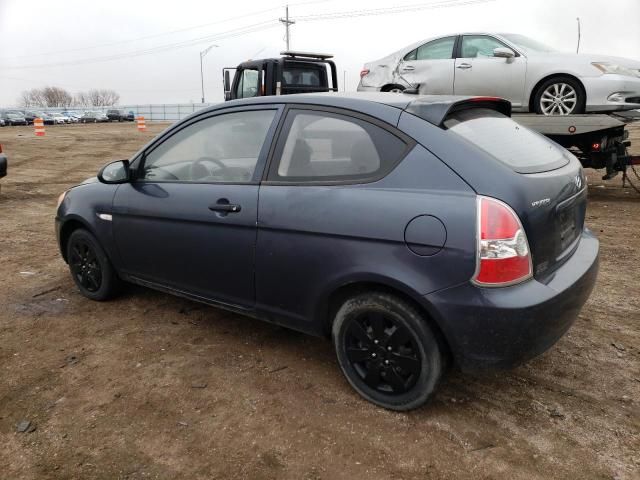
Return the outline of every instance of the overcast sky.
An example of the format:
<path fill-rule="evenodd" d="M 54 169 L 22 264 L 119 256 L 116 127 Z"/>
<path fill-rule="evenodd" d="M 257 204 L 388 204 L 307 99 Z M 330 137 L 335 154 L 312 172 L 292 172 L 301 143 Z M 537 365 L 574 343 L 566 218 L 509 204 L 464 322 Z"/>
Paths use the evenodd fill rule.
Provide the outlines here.
<path fill-rule="evenodd" d="M 218 44 L 204 57 L 205 100 L 212 102 L 222 101 L 222 69 L 248 59 L 277 55 L 284 47 L 284 27 L 276 22 L 284 13 L 284 4 L 276 0 L 252 0 L 221 2 L 194 0 L 163 2 L 147 0 L 0 0 L 0 106 L 16 105 L 20 92 L 26 89 L 50 85 L 66 88 L 72 93 L 93 88 L 112 88 L 121 94 L 121 104 L 199 102 L 201 97 L 199 52 L 213 44 Z M 291 49 L 333 53 L 338 66 L 340 84 L 346 71 L 346 90 L 355 90 L 362 63 L 382 57 L 410 43 L 436 35 L 464 31 L 516 32 L 531 36 L 560 50 L 575 51 L 577 36 L 576 17 L 580 17 L 582 26 L 581 52 L 598 53 L 640 59 L 640 0 L 401 0 L 396 4 L 381 0 L 351 1 L 306 1 L 290 2 L 290 16 L 298 22 L 291 27 Z M 401 5 L 412 6 L 412 10 L 399 13 L 304 21 L 304 16 L 357 11 L 367 12 Z M 465 1 L 466 5 L 448 6 L 443 4 Z M 431 4 L 430 8 L 414 8 Z"/>

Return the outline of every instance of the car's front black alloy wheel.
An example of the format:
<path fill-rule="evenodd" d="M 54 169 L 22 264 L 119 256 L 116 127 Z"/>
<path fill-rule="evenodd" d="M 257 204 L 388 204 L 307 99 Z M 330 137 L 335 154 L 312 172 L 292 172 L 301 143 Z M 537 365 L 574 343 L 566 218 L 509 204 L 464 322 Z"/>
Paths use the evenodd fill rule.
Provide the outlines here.
<path fill-rule="evenodd" d="M 407 410 L 415 408 L 425 403 L 435 388 L 443 369 L 443 360 L 439 344 L 425 317 L 411 304 L 396 296 L 385 293 L 372 292 L 358 295 L 345 301 L 336 314 L 332 330 L 334 343 L 340 367 L 353 388 L 365 398 L 381 406 L 394 410 Z"/>
<path fill-rule="evenodd" d="M 70 267 L 77 281 L 82 287 L 91 292 L 95 292 L 99 290 L 102 283 L 102 269 L 94 251 L 86 240 L 76 240 L 72 246 L 69 261 Z"/>
<path fill-rule="evenodd" d="M 106 254 L 95 237 L 88 231 L 84 229 L 76 229 L 70 236 L 66 244 L 67 259 L 72 277 L 81 294 L 93 300 L 105 300 L 113 296 L 119 290 L 120 281 Z"/>

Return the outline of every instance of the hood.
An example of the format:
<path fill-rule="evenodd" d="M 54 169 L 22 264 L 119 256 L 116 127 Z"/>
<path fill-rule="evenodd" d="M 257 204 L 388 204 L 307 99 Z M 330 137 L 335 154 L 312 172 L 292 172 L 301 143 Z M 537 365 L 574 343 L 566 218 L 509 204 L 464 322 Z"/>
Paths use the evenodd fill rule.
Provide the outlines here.
<path fill-rule="evenodd" d="M 77 185 L 75 186 L 89 185 L 87 184 L 99 183 L 97 176 L 93 176 L 86 179 Z"/>

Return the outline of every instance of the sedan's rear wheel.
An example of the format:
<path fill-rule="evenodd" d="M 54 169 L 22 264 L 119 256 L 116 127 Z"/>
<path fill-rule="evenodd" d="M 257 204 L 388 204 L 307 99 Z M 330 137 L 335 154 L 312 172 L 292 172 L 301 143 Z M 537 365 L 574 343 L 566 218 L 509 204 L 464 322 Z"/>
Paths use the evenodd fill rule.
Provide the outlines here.
<path fill-rule="evenodd" d="M 581 87 L 576 80 L 569 77 L 557 77 L 545 81 L 538 89 L 534 101 L 536 113 L 546 115 L 566 115 L 583 113 L 585 108 L 585 96 Z"/>
<path fill-rule="evenodd" d="M 67 260 L 72 277 L 81 294 L 93 300 L 103 301 L 111 297 L 119 290 L 120 281 L 107 256 L 95 237 L 85 229 L 78 229 L 72 233 L 67 243 Z"/>
<path fill-rule="evenodd" d="M 367 293 L 348 299 L 338 311 L 333 326 L 333 338 L 340 367 L 353 388 L 366 399 L 385 408 L 402 411 L 413 409 L 425 403 L 435 388 L 443 369 L 442 355 L 437 340 L 422 315 L 410 304 L 394 296 L 382 293 Z"/>
<path fill-rule="evenodd" d="M 388 85 L 382 88 L 381 90 L 382 92 L 399 93 L 403 93 L 405 89 L 402 85 Z"/>

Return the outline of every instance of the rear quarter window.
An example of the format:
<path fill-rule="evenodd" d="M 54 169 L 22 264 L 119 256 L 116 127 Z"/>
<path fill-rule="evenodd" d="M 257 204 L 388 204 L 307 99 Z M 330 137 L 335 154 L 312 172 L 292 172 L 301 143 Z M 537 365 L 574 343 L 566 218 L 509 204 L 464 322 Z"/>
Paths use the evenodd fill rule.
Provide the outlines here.
<path fill-rule="evenodd" d="M 302 109 L 293 109 L 288 113 L 283 129 L 286 134 L 279 139 L 274 156 L 278 159 L 277 167 L 271 169 L 268 180 L 298 183 L 313 182 L 332 182 L 359 183 L 371 181 L 380 178 L 390 172 L 412 146 L 408 139 L 401 138 L 388 130 L 363 119 L 337 113 Z"/>
<path fill-rule="evenodd" d="M 444 122 L 445 128 L 454 134 L 463 138 L 486 152 L 518 173 L 534 173 L 552 170 L 562 167 L 569 162 L 568 152 L 540 134 L 527 128 L 498 112 L 490 109 L 474 108 L 453 112 Z"/>

